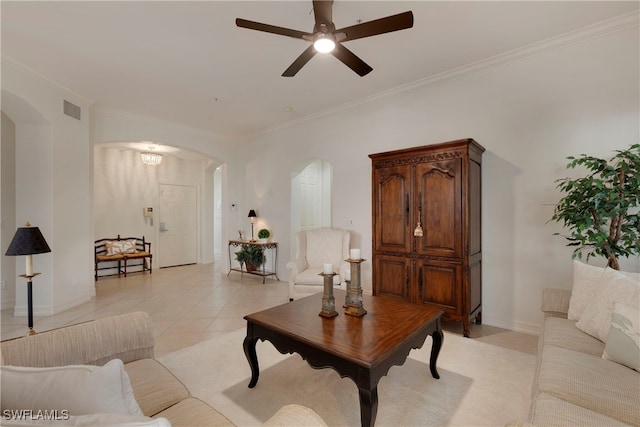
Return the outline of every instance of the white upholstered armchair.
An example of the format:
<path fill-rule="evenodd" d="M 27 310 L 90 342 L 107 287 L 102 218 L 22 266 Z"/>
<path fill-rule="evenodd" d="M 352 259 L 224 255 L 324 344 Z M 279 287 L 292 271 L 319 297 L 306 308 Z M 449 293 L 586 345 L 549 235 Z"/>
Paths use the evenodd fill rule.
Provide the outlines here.
<path fill-rule="evenodd" d="M 295 259 L 286 264 L 286 268 L 291 271 L 289 282 L 289 299 L 292 300 L 323 291 L 323 277 L 319 275 L 323 270 L 323 264 L 328 263 L 333 265 L 334 272 L 338 274 L 333 279 L 334 286 L 344 287 L 344 281 L 345 273 L 349 266 L 344 260 L 349 258 L 350 240 L 350 231 L 326 227 L 305 231 L 296 232 L 297 253 Z"/>

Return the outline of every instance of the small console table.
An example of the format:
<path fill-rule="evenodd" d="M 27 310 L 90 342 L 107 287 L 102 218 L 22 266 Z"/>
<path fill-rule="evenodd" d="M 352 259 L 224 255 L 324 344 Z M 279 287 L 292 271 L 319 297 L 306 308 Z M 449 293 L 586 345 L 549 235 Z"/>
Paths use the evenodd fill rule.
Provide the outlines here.
<path fill-rule="evenodd" d="M 276 280 L 280 280 L 277 274 L 278 256 L 278 242 L 268 242 L 264 243 L 257 241 L 253 242 L 249 241 L 229 240 L 228 246 L 229 262 L 229 270 L 227 276 L 233 271 L 261 276 L 264 285 L 266 277 L 270 276 L 274 276 Z M 232 255 L 232 248 L 242 247 L 244 245 L 258 246 L 263 249 L 263 262 L 261 267 L 254 271 L 248 271 L 242 264 L 238 267 L 233 267 L 233 260 L 235 259 Z M 270 250 L 271 260 L 271 268 L 269 271 L 266 267 L 267 262 L 266 255 L 266 250 Z"/>

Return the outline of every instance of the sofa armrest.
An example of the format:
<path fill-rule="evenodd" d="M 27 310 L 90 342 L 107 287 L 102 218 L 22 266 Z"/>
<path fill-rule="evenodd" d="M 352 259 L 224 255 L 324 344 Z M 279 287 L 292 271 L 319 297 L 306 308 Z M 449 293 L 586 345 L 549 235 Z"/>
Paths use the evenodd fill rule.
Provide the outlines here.
<path fill-rule="evenodd" d="M 567 314 L 569 309 L 569 304 L 571 296 L 571 290 L 550 288 L 543 289 L 541 311 L 544 313 L 545 317 L 558 317 L 567 318 Z"/>
<path fill-rule="evenodd" d="M 153 351 L 155 340 L 150 316 L 144 312 L 135 312 L 105 318 L 24 337 L 6 341 L 1 343 L 2 358 L 4 364 L 21 366 L 44 367 L 85 364 L 103 365 L 110 360 L 118 358 L 125 363 L 144 358 L 153 358 Z"/>

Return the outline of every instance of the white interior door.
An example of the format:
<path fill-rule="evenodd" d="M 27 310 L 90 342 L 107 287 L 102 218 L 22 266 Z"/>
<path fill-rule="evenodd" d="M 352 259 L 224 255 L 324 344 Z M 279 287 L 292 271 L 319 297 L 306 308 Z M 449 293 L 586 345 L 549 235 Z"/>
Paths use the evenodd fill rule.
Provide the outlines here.
<path fill-rule="evenodd" d="M 195 186 L 188 186 L 160 184 L 159 234 L 159 268 L 189 264 L 195 264 L 197 260 L 197 192 Z"/>

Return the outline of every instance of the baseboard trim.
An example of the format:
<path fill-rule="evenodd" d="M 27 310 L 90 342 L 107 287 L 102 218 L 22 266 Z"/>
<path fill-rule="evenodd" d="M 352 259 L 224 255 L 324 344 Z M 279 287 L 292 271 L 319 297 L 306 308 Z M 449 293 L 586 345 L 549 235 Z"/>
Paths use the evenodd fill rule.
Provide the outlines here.
<path fill-rule="evenodd" d="M 539 335 L 541 327 L 540 323 L 524 322 L 518 322 L 495 318 L 488 316 L 483 313 L 482 319 L 482 323 L 488 325 L 510 330 L 517 332 L 525 333 L 533 335 Z"/>

